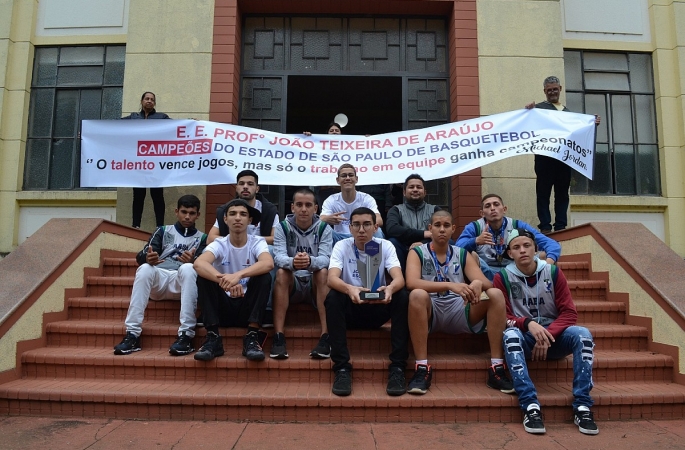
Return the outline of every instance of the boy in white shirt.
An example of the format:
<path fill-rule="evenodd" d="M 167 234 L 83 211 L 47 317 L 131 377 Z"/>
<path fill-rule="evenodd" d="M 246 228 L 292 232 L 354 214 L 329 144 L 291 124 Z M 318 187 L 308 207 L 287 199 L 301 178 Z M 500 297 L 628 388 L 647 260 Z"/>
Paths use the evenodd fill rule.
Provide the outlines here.
<path fill-rule="evenodd" d="M 243 354 L 248 360 L 257 361 L 263 360 L 264 356 L 259 337 L 259 330 L 269 296 L 271 281 L 269 273 L 275 265 L 263 237 L 248 234 L 247 230 L 250 223 L 254 225 L 260 221 L 260 212 L 241 199 L 235 199 L 227 204 L 224 220 L 229 229 L 229 235 L 217 239 L 207 246 L 206 251 L 194 262 L 194 267 L 198 274 L 198 299 L 202 307 L 204 321 L 207 332 L 206 341 L 194 357 L 197 360 L 208 361 L 224 354 L 222 340 L 219 334 L 219 326 L 228 327 L 240 327 L 247 326 L 248 330 L 243 340 Z"/>
<path fill-rule="evenodd" d="M 358 179 L 355 167 L 348 163 L 340 165 L 336 181 L 341 188 L 341 192 L 336 194 L 331 195 L 324 201 L 320 218 L 323 221 L 333 226 L 333 241 L 335 245 L 339 240 L 348 238 L 352 236 L 349 226 L 351 214 L 357 208 L 365 207 L 371 210 L 375 215 L 375 222 L 378 227 L 373 237 L 384 238 L 383 234 L 380 228 L 383 224 L 375 199 L 368 194 L 356 190 L 356 186 Z"/>
<path fill-rule="evenodd" d="M 331 390 L 335 395 L 344 396 L 350 395 L 352 390 L 351 366 L 346 334 L 347 328 L 379 328 L 391 319 L 391 342 L 392 348 L 386 392 L 394 397 L 406 393 L 405 369 L 408 356 L 408 295 L 404 287 L 404 280 L 394 247 L 389 241 L 372 237 L 373 233 L 377 231 L 376 215 L 372 210 L 363 207 L 353 210 L 350 216 L 350 227 L 353 237 L 339 241 L 334 247 L 331 257 L 328 276 L 328 285 L 331 289 L 325 300 L 326 314 L 335 379 Z M 378 291 L 384 293 L 384 298 L 380 300 L 362 300 L 359 294 L 370 290 L 363 286 L 360 271 L 365 267 L 358 262 L 368 262 L 364 246 L 372 240 L 379 246 L 382 253 L 382 259 L 376 278 L 379 286 Z M 386 285 L 386 269 L 392 278 L 392 282 Z"/>

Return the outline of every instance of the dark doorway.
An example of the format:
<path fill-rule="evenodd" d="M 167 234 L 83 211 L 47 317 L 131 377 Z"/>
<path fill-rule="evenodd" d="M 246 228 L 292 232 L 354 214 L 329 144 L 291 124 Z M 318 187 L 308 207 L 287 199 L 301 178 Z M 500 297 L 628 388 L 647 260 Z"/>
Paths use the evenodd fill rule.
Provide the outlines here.
<path fill-rule="evenodd" d="M 337 114 L 344 113 L 349 118 L 349 124 L 342 130 L 345 135 L 373 135 L 402 130 L 402 77 L 320 76 L 294 76 L 290 75 L 287 84 L 287 114 L 286 129 L 288 134 L 299 134 L 306 130 L 316 134 L 325 134 L 329 124 Z"/>
<path fill-rule="evenodd" d="M 342 113 L 348 117 L 349 123 L 342 130 L 344 135 L 372 135 L 398 131 L 402 130 L 402 77 L 326 76 L 306 76 L 290 75 L 287 79 L 287 101 L 286 134 L 300 134 L 306 131 L 316 134 L 326 134 L 329 125 L 337 114 Z M 268 198 L 279 205 L 279 213 L 281 217 L 289 213 L 292 195 L 300 186 L 268 186 Z M 333 176 L 331 182 L 332 186 L 315 189 L 319 198 L 319 208 L 330 193 L 339 191 Z M 368 188 L 360 187 L 363 192 Z"/>

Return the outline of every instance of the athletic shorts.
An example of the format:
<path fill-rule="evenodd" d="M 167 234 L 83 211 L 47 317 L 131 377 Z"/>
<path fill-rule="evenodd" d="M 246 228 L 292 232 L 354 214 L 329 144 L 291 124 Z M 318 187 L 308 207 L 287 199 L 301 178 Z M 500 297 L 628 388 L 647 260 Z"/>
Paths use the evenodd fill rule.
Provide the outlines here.
<path fill-rule="evenodd" d="M 312 304 L 316 309 L 316 301 L 313 282 L 313 274 L 306 270 L 299 270 L 294 272 L 294 281 L 293 288 L 290 295 L 290 304 L 303 303 L 307 303 Z"/>
<path fill-rule="evenodd" d="M 432 318 L 429 331 L 431 333 L 441 332 L 451 334 L 471 333 L 476 334 L 480 334 L 485 332 L 486 324 L 486 320 L 484 319 L 472 327 L 468 320 L 469 316 L 470 304 L 465 305 L 462 297 L 457 295 L 439 296 L 431 295 L 432 309 Z"/>

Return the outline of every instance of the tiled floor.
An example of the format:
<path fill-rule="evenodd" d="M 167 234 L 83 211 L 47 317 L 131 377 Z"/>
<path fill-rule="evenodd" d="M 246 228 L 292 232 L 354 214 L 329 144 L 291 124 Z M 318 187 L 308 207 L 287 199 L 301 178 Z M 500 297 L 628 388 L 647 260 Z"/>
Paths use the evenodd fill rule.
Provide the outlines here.
<path fill-rule="evenodd" d="M 597 436 L 582 435 L 572 423 L 548 423 L 546 435 L 527 435 L 520 423 L 494 424 L 481 423 L 441 424 L 328 424 L 144 421 L 104 419 L 20 417 L 2 417 L 0 421 L 0 450 L 11 449 L 91 450 L 102 449 L 175 449 L 279 449 L 335 449 L 378 450 L 463 448 L 468 449 L 610 449 L 614 450 L 647 449 L 664 450 L 685 448 L 685 420 L 669 421 L 627 421 L 598 423 L 601 431 Z"/>

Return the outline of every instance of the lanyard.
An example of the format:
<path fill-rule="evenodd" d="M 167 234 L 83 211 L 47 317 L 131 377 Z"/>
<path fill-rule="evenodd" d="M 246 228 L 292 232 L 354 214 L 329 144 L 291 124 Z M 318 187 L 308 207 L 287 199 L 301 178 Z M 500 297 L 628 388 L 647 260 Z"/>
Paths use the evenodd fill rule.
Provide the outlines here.
<path fill-rule="evenodd" d="M 448 244 L 445 263 L 440 263 L 434 250 L 433 243 L 429 243 L 429 248 L 431 255 L 437 274 L 437 282 L 444 282 L 446 281 L 449 269 L 449 263 L 452 257 L 452 246 Z"/>
<path fill-rule="evenodd" d="M 493 236 L 494 249 L 496 254 L 496 258 L 500 263 L 501 261 L 506 248 L 504 236 L 505 231 L 507 227 L 507 218 L 504 216 L 501 228 L 496 232 L 488 225 L 489 230 Z"/>

